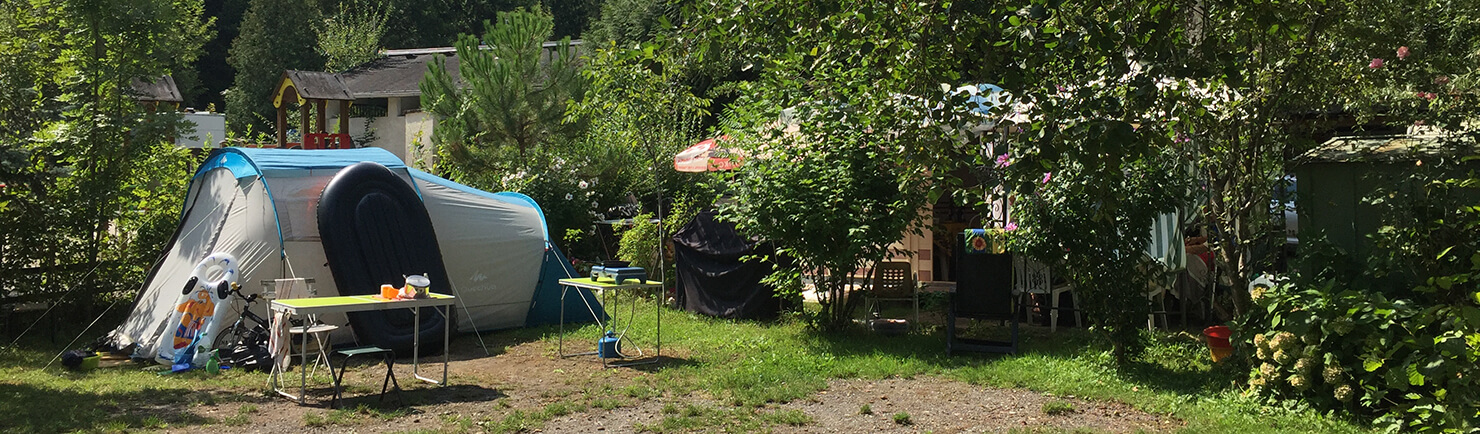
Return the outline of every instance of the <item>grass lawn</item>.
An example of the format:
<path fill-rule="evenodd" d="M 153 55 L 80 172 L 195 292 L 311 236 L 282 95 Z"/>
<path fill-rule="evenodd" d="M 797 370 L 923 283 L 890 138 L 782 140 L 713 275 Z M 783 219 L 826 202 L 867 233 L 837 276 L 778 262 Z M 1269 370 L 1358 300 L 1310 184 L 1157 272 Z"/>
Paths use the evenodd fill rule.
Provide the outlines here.
<path fill-rule="evenodd" d="M 1365 432 L 1364 424 L 1336 415 L 1322 415 L 1293 404 L 1272 404 L 1241 395 L 1243 373 L 1212 365 L 1205 347 L 1188 334 L 1163 333 L 1142 359 L 1117 370 L 1102 339 L 1082 329 L 1062 328 L 1051 335 L 1046 328 L 1027 327 L 1020 355 L 944 355 L 944 333 L 932 328 L 906 336 L 879 336 L 863 331 L 825 335 L 808 329 L 798 321 L 785 319 L 769 323 L 718 320 L 667 309 L 663 313 L 663 355 L 674 357 L 637 379 L 641 393 L 626 393 L 627 404 L 595 405 L 581 395 L 553 404 L 564 411 L 510 412 L 485 424 L 450 424 L 442 430 L 530 431 L 551 418 L 582 411 L 600 411 L 659 396 L 707 395 L 731 407 L 667 405 L 661 421 L 640 427 L 652 431 L 725 430 L 731 427 L 806 426 L 806 415 L 764 410 L 768 405 L 808 398 L 825 389 L 829 379 L 876 379 L 933 376 L 982 386 L 1023 388 L 1057 395 L 1122 402 L 1142 410 L 1185 420 L 1185 432 Z M 198 373 L 159 375 L 131 364 L 84 373 L 67 372 L 57 364 L 41 369 L 62 347 L 40 336 L 29 336 L 18 346 L 0 352 L 0 432 L 116 431 L 240 424 L 258 407 L 247 403 L 220 417 L 179 416 L 170 418 L 130 416 L 132 408 L 212 405 L 225 401 L 257 402 L 269 395 L 265 374 L 232 372 L 214 376 Z M 544 345 L 554 358 L 558 330 L 553 326 L 495 333 L 499 341 Z M 633 315 L 639 330 L 655 321 L 651 304 L 634 312 L 615 302 L 612 310 L 619 315 Z M 599 334 L 594 325 L 566 329 L 567 344 Z M 338 412 L 328 412 L 304 421 L 304 427 L 332 425 Z M 476 345 L 474 335 L 455 337 L 454 347 Z M 472 421 L 468 415 L 443 415 L 444 420 Z M 391 420 L 405 414 L 394 412 L 370 415 Z M 58 342 L 69 341 L 73 334 L 59 333 Z M 94 330 L 84 340 L 102 333 Z"/>

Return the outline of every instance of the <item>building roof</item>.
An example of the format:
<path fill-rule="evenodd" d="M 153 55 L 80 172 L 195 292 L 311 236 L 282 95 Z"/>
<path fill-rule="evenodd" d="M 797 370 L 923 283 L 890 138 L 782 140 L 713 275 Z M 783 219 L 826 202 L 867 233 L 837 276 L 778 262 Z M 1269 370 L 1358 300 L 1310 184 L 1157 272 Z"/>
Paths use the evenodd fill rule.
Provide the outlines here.
<path fill-rule="evenodd" d="M 386 50 L 384 56 L 340 74 L 356 99 L 399 97 L 411 97 L 420 95 L 419 85 L 428 69 L 428 65 L 437 54 L 445 55 L 448 72 L 455 82 L 461 83 L 458 59 L 455 54 L 455 49 L 451 47 L 404 50 Z"/>
<path fill-rule="evenodd" d="M 135 95 L 136 100 L 143 102 L 173 102 L 178 103 L 183 101 L 181 94 L 171 75 L 164 75 L 159 77 L 135 77 L 130 82 L 130 86 Z"/>
<path fill-rule="evenodd" d="M 1335 137 L 1309 151 L 1301 159 L 1308 163 L 1319 162 L 1380 162 L 1413 161 L 1419 158 L 1474 155 L 1479 151 L 1474 140 L 1459 135 L 1439 134 L 1422 135 L 1370 136 Z"/>
<path fill-rule="evenodd" d="M 428 48 L 385 50 L 382 57 L 355 67 L 340 74 L 356 99 L 420 96 L 420 84 L 428 70 L 428 65 L 437 54 L 446 57 L 446 66 L 449 76 L 457 83 L 461 84 L 459 65 L 455 47 L 434 47 Z M 544 49 L 550 50 L 558 46 L 559 42 L 552 41 L 543 43 Z M 578 47 L 583 43 L 577 39 L 569 42 L 572 47 Z M 487 49 L 486 45 L 479 49 Z"/>

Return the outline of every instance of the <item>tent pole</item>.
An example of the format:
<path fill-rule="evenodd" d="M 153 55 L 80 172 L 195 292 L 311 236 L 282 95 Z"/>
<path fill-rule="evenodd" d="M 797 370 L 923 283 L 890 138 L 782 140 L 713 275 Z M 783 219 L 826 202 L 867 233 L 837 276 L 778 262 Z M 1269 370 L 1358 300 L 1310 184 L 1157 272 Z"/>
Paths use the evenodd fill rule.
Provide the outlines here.
<path fill-rule="evenodd" d="M 459 304 L 467 317 L 468 322 L 473 325 L 473 332 L 478 339 L 481 347 L 485 350 L 485 355 L 491 356 L 491 353 L 488 349 L 481 336 L 481 331 L 474 321 L 472 316 L 466 305 L 466 302 L 458 290 L 453 282 L 449 281 L 449 288 L 454 292 L 454 296 L 458 298 Z M 443 315 L 450 315 L 453 309 L 448 309 Z"/>

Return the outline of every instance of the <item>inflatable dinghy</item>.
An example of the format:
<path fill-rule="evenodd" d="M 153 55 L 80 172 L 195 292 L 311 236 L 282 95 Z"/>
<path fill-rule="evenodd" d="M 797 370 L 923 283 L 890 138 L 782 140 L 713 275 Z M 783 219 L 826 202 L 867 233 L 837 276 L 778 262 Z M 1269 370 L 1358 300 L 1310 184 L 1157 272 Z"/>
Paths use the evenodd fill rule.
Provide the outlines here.
<path fill-rule="evenodd" d="M 326 259 L 341 295 L 378 295 L 382 284 L 402 287 L 406 275 L 423 275 L 431 280 L 430 291 L 452 295 L 448 277 L 432 223 L 420 198 L 407 181 L 382 165 L 371 162 L 361 162 L 342 169 L 323 190 L 317 209 L 318 225 Z M 347 316 L 359 342 L 394 350 L 399 355 L 408 355 L 413 346 L 413 312 L 407 308 L 383 311 L 350 312 Z M 420 325 L 422 352 L 439 351 L 446 321 L 436 309 L 422 309 Z"/>

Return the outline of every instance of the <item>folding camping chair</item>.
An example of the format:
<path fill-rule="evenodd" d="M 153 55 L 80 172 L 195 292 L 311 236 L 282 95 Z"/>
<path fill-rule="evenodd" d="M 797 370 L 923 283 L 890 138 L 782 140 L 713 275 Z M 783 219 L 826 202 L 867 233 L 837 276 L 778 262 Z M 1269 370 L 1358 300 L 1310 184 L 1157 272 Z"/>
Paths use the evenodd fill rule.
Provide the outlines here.
<path fill-rule="evenodd" d="M 990 352 L 1015 354 L 1018 346 L 1018 316 L 1014 314 L 1011 278 L 1011 256 L 1004 253 L 993 253 L 989 250 L 970 250 L 964 239 L 982 236 L 982 229 L 968 229 L 963 237 L 957 237 L 956 260 L 956 285 L 951 294 L 946 323 L 947 343 L 947 354 L 958 351 Z M 1010 341 L 997 341 L 959 337 L 956 323 L 958 319 L 1010 321 Z"/>
<path fill-rule="evenodd" d="M 313 337 L 318 353 L 313 362 L 313 367 L 309 375 L 313 375 L 320 363 L 329 367 L 331 377 L 334 373 L 333 367 L 330 362 L 328 349 L 332 348 L 331 333 L 337 330 L 340 326 L 323 323 L 317 315 L 308 315 L 305 322 L 301 325 L 293 325 L 288 328 L 290 354 L 292 342 L 307 342 L 302 338 L 305 334 Z M 317 297 L 315 282 L 313 278 L 287 278 L 284 279 L 263 280 L 264 292 L 272 295 L 271 299 L 311 298 Z M 267 290 L 270 285 L 271 291 Z"/>

